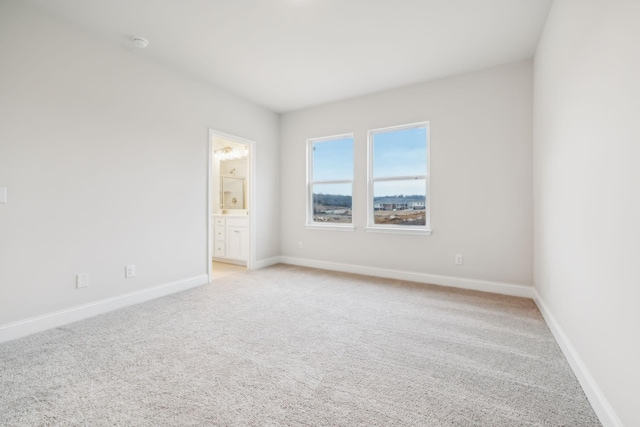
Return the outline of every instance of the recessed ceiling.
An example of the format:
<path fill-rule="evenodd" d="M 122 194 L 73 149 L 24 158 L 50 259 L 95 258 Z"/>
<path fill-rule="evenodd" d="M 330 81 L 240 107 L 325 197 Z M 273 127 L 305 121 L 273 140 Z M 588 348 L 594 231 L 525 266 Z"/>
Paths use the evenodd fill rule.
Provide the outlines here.
<path fill-rule="evenodd" d="M 142 36 L 150 41 L 149 47 L 139 53 L 171 65 L 277 112 L 285 112 L 529 58 L 533 55 L 552 0 L 183 0 L 33 0 L 30 2 L 65 20 L 119 44 L 131 41 L 132 36 Z"/>

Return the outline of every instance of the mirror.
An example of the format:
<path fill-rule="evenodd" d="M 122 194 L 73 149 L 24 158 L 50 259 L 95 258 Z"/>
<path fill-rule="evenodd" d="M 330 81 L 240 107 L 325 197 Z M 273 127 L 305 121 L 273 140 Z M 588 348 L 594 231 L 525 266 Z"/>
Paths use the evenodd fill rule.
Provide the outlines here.
<path fill-rule="evenodd" d="M 222 209 L 226 210 L 231 209 L 246 209 L 245 202 L 245 178 L 225 177 L 221 177 L 221 195 Z"/>

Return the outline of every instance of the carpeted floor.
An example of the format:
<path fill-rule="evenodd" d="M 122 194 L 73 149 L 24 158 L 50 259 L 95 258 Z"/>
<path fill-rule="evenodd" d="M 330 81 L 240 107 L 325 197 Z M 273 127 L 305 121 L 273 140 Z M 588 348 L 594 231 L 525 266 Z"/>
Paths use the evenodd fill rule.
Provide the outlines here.
<path fill-rule="evenodd" d="M 6 343 L 0 344 L 0 426 L 80 425 L 103 426 L 120 425 L 145 426 L 172 425 L 279 426 L 598 426 L 599 422 L 541 316 L 531 300 L 282 265 L 225 276 L 208 285 Z"/>

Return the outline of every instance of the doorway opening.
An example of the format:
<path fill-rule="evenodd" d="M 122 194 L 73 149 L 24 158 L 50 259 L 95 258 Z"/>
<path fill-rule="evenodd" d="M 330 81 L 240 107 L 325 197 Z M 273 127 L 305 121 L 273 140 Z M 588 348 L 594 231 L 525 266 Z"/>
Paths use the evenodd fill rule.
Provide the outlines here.
<path fill-rule="evenodd" d="M 237 136 L 209 129 L 208 181 L 207 262 L 209 281 L 230 274 L 252 268 L 255 258 L 255 217 L 254 188 L 255 166 L 254 156 L 255 146 L 254 142 Z"/>

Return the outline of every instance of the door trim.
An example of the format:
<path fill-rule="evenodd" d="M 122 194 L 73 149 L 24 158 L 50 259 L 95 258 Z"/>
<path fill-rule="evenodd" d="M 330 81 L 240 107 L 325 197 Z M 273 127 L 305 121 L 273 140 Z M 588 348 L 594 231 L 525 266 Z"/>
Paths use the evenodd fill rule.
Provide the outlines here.
<path fill-rule="evenodd" d="M 255 262 L 256 235 L 255 231 L 256 219 L 256 194 L 255 190 L 256 164 L 256 145 L 254 141 L 248 139 L 209 128 L 208 136 L 207 179 L 207 219 L 206 223 L 207 247 L 207 269 L 209 282 L 213 280 L 212 271 L 213 245 L 214 240 L 213 235 L 213 222 L 212 220 L 213 210 L 212 206 L 213 194 L 212 176 L 213 172 L 213 138 L 216 136 L 246 145 L 249 149 L 249 153 L 247 157 L 249 175 L 247 185 L 247 189 L 249 204 L 249 253 L 249 257 L 247 261 L 247 269 L 250 270 L 254 268 Z"/>

